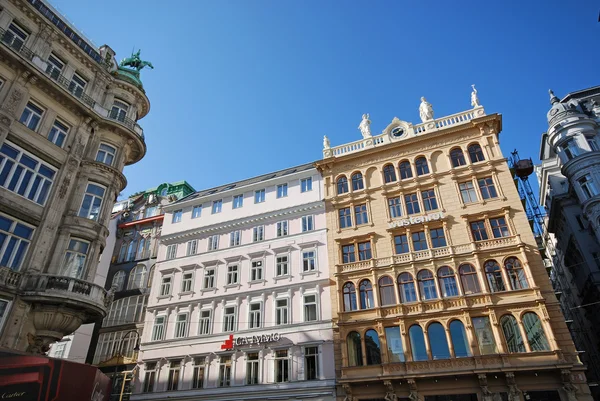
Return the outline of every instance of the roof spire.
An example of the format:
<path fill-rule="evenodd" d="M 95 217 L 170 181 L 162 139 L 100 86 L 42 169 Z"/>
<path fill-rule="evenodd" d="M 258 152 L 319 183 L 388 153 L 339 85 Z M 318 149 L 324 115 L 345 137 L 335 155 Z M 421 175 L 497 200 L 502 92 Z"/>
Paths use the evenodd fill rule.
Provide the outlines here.
<path fill-rule="evenodd" d="M 550 97 L 550 101 L 553 106 L 556 102 L 557 103 L 561 101 L 555 95 L 551 88 L 549 91 Z"/>

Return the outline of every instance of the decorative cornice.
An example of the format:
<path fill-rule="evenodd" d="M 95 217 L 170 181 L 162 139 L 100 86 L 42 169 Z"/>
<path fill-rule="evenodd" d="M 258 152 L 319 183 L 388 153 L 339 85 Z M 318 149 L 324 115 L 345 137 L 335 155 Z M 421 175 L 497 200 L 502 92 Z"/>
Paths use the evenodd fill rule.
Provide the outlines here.
<path fill-rule="evenodd" d="M 81 163 L 82 167 L 85 166 L 89 166 L 95 169 L 100 170 L 107 172 L 111 174 L 115 177 L 115 181 L 119 182 L 119 192 L 123 190 L 126 187 L 127 183 L 126 177 L 118 170 L 115 168 L 106 164 L 100 162 L 88 160 L 83 160 Z"/>

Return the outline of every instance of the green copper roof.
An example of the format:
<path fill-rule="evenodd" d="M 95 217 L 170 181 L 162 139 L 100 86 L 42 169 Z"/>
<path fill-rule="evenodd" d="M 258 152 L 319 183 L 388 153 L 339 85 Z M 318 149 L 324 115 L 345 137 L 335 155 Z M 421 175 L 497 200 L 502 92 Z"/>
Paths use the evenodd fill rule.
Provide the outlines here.
<path fill-rule="evenodd" d="M 132 70 L 127 68 L 120 67 L 112 73 L 117 78 L 132 84 L 138 88 L 145 93 L 140 77 L 139 71 Z"/>

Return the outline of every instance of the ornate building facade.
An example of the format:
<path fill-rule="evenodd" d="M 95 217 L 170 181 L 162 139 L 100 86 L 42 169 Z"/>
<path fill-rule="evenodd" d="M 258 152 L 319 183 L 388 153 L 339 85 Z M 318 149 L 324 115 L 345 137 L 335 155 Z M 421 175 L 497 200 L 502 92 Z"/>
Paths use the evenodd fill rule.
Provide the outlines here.
<path fill-rule="evenodd" d="M 430 401 L 521 400 L 591 400 L 584 370 L 572 342 L 507 164 L 498 143 L 503 120 L 499 114 L 486 115 L 474 89 L 471 99 L 474 109 L 434 120 L 432 106 L 423 97 L 420 109 L 422 123 L 414 125 L 396 118 L 378 135 L 371 135 L 369 116 L 365 115 L 360 127 L 363 139 L 331 148 L 328 138 L 324 140 L 323 160 L 316 163 L 323 176 L 328 233 L 329 264 L 331 273 L 338 400 L 393 400 L 404 399 Z"/>
<path fill-rule="evenodd" d="M 33 352 L 45 352 L 50 344 L 73 332 L 82 324 L 95 322 L 106 315 L 106 291 L 94 281 L 99 256 L 105 245 L 112 206 L 118 194 L 126 185 L 123 168 L 140 160 L 146 152 L 143 130 L 136 122 L 149 112 L 150 104 L 139 79 L 139 68 L 131 69 L 117 66 L 113 50 L 107 46 L 96 48 L 52 7 L 42 0 L 12 0 L 2 2 L 0 9 L 0 346 Z"/>
<path fill-rule="evenodd" d="M 325 219 L 321 179 L 313 164 L 306 164 L 196 193 L 166 207 L 160 249 L 150 292 L 141 345 L 139 369 L 134 370 L 135 393 L 131 400 L 234 400 L 269 399 L 288 400 L 307 399 L 322 401 L 335 399 L 333 352 Z"/>

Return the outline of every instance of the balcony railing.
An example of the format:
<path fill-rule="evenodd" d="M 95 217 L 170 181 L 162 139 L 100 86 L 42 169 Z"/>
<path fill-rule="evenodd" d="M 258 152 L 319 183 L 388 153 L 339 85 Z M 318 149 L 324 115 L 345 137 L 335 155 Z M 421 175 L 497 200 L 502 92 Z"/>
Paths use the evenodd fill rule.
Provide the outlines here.
<path fill-rule="evenodd" d="M 52 69 L 46 68 L 46 74 L 60 85 L 63 87 L 77 98 L 90 107 L 94 108 L 96 102 L 89 96 L 81 91 L 71 90 L 71 81 L 62 75 L 58 73 L 56 69 Z"/>
<path fill-rule="evenodd" d="M 24 46 L 24 44 L 20 38 L 18 38 L 12 33 L 0 28 L 0 41 L 5 45 L 10 48 L 14 51 L 20 54 L 30 61 L 33 59 L 34 53 L 28 48 Z"/>

